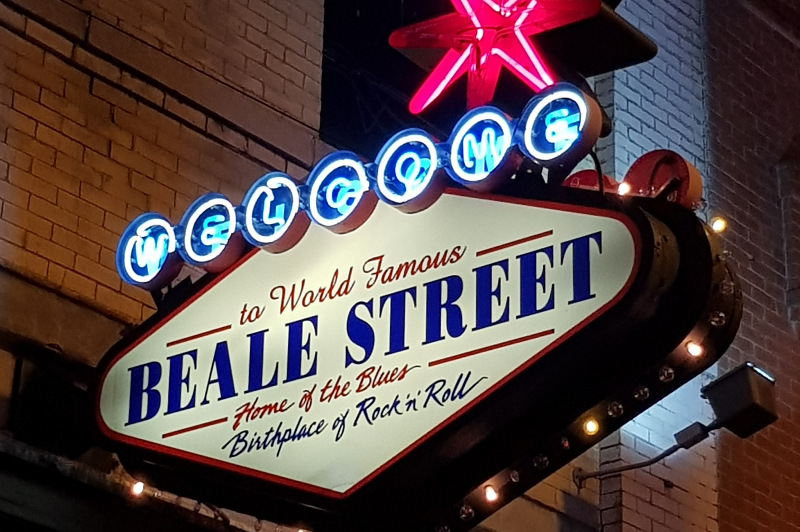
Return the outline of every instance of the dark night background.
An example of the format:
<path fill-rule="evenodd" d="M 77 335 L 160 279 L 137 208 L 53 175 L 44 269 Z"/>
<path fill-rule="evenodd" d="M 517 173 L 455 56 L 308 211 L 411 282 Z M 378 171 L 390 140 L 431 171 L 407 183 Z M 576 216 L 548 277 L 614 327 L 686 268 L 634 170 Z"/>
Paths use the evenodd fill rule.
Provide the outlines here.
<path fill-rule="evenodd" d="M 374 157 L 387 139 L 406 127 L 420 127 L 442 140 L 448 137 L 452 128 L 466 110 L 466 76 L 449 87 L 442 97 L 420 116 L 412 116 L 407 109 L 408 100 L 428 73 L 388 43 L 389 34 L 395 29 L 455 11 L 450 0 L 327 0 L 325 9 L 321 133 L 322 139 L 340 149 L 350 149 L 368 158 Z M 582 76 L 590 76 L 644 61 L 656 54 L 655 45 L 614 13 L 613 9 L 619 2 L 604 2 L 604 9 L 597 17 L 533 37 L 531 41 L 542 50 L 548 65 L 562 79 L 580 83 Z M 512 116 L 518 116 L 533 94 L 529 88 L 503 68 L 493 104 Z M 586 48 L 586 41 L 594 42 L 592 47 Z"/>

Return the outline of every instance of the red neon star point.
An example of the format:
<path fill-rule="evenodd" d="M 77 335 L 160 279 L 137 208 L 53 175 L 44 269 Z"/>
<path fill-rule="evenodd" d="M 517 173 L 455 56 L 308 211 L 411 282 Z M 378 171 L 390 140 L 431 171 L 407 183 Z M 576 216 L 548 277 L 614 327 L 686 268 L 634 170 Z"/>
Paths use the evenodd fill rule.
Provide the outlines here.
<path fill-rule="evenodd" d="M 536 92 L 554 83 L 553 76 L 528 37 L 594 16 L 601 9 L 601 0 L 451 0 L 457 12 L 399 29 L 390 35 L 390 44 L 396 48 L 444 48 L 448 50 L 410 101 L 409 108 L 413 114 L 418 114 L 432 103 L 455 81 L 467 72 L 468 76 L 467 106 L 471 109 L 491 102 L 497 84 L 501 65 L 506 67 Z"/>

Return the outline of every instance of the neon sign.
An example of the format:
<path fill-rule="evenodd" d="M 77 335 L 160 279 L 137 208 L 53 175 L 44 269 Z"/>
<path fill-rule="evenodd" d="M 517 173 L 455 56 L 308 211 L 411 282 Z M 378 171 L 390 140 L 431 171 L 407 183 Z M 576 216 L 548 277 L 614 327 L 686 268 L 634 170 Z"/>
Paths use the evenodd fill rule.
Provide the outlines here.
<path fill-rule="evenodd" d="M 257 246 L 272 244 L 282 237 L 287 231 L 299 212 L 300 200 L 298 185 L 290 178 L 284 174 L 275 172 L 268 174 L 255 182 L 244 198 L 244 237 L 251 244 Z"/>
<path fill-rule="evenodd" d="M 396 30 L 390 37 L 390 44 L 397 48 L 443 48 L 448 50 L 410 101 L 409 108 L 414 115 L 422 112 L 462 75 L 468 74 L 467 104 L 470 109 L 481 106 L 491 101 L 497 84 L 501 67 L 506 68 L 537 93 L 554 84 L 553 76 L 529 38 L 533 35 L 589 18 L 597 14 L 602 6 L 600 0 L 551 0 L 546 2 L 534 0 L 451 0 L 457 12 Z"/>
<path fill-rule="evenodd" d="M 181 221 L 180 226 L 183 230 L 182 245 L 178 248 L 181 255 L 187 263 L 199 266 L 210 262 L 221 255 L 227 243 L 237 228 L 236 214 L 233 206 L 229 200 L 220 194 L 212 193 L 200 197 L 187 209 Z"/>
<path fill-rule="evenodd" d="M 522 148 L 529 157 L 539 162 L 551 161 L 566 153 L 579 138 L 588 115 L 585 100 L 571 90 L 556 90 L 541 98 L 530 103 L 523 114 L 524 129 L 525 133 Z"/>
<path fill-rule="evenodd" d="M 164 267 L 170 254 L 176 250 L 176 238 L 174 230 L 167 220 L 159 214 L 147 213 L 136 218 L 123 233 L 120 240 L 116 256 L 116 265 L 121 278 L 128 283 L 143 286 L 147 285 L 155 280 Z"/>
<path fill-rule="evenodd" d="M 601 114 L 598 104 L 574 86 L 558 84 L 531 99 L 520 121 L 511 121 L 497 108 L 485 107 L 470 111 L 458 122 L 447 144 L 436 144 L 427 132 L 417 129 L 402 131 L 388 141 L 374 163 L 365 164 L 353 152 L 339 151 L 326 156 L 314 167 L 303 186 L 281 173 L 269 173 L 254 183 L 238 208 L 219 193 L 206 194 L 194 202 L 174 229 L 162 216 L 151 214 L 137 218 L 124 233 L 117 250 L 117 265 L 120 275 L 126 282 L 145 287 L 157 284 L 159 273 L 175 250 L 189 264 L 217 271 L 231 263 L 230 241 L 239 231 L 249 244 L 274 252 L 285 251 L 298 242 L 311 222 L 337 233 L 346 233 L 360 226 L 373 211 L 378 198 L 405 212 L 416 212 L 430 206 L 440 195 L 444 185 L 438 175 L 447 174 L 457 183 L 479 191 L 490 190 L 519 167 L 518 157 L 508 157 L 514 146 L 542 166 L 560 166 L 583 159 L 600 134 Z"/>
<path fill-rule="evenodd" d="M 379 162 L 375 174 L 378 195 L 387 203 L 398 206 L 408 203 L 422 196 L 430 184 L 437 170 L 439 154 L 431 136 L 419 129 L 410 129 L 399 133 L 390 139 L 382 149 L 377 158 Z"/>
<path fill-rule="evenodd" d="M 501 111 L 492 107 L 484 107 L 472 111 L 462 118 L 456 127 L 450 143 L 452 147 L 450 157 L 449 173 L 453 179 L 467 186 L 483 181 L 500 166 L 512 145 L 512 133 L 510 124 Z"/>

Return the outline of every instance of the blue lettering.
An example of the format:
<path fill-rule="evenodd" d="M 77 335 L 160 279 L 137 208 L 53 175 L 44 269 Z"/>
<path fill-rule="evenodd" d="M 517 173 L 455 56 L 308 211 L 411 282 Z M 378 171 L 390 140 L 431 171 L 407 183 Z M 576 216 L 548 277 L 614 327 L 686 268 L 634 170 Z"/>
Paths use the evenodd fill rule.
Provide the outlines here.
<path fill-rule="evenodd" d="M 202 244 L 209 247 L 213 250 L 217 247 L 226 244 L 229 237 L 226 217 L 222 213 L 209 216 L 202 221 L 202 230 L 200 240 Z"/>
<path fill-rule="evenodd" d="M 554 298 L 555 284 L 546 285 L 546 274 L 548 266 L 552 268 L 554 264 L 554 254 L 553 245 L 517 256 L 520 264 L 520 313 L 517 318 L 524 317 L 551 310 L 555 308 Z M 540 286 L 545 296 L 549 293 L 548 301 L 540 307 L 538 296 Z M 538 258 L 542 254 L 548 262 L 542 265 L 541 275 L 538 271 Z"/>
<path fill-rule="evenodd" d="M 474 109 L 461 118 L 449 140 L 449 146 L 439 147 L 427 132 L 411 128 L 395 135 L 382 149 L 375 162 L 365 166 L 355 153 L 342 151 L 329 154 L 313 168 L 304 185 L 299 185 L 282 173 L 270 173 L 255 182 L 237 209 L 221 194 L 211 193 L 198 198 L 184 214 L 179 225 L 173 228 L 163 216 L 148 213 L 136 218 L 122 235 L 116 257 L 117 269 L 125 282 L 150 289 L 152 284 L 167 282 L 166 276 L 158 277 L 170 255 L 177 250 L 185 262 L 204 267 L 222 254 L 235 231 L 241 229 L 246 240 L 255 247 L 274 243 L 287 233 L 300 209 L 305 210 L 312 221 L 338 232 L 350 231 L 367 216 L 352 216 L 374 204 L 364 198 L 372 186 L 385 202 L 398 206 L 405 205 L 408 210 L 423 209 L 435 201 L 435 195 L 423 196 L 439 168 L 443 168 L 453 180 L 479 190 L 490 188 L 498 183 L 486 181 L 501 165 L 512 146 L 516 145 L 523 153 L 540 165 L 547 167 L 561 164 L 586 131 L 582 129 L 593 109 L 580 89 L 561 83 L 540 93 L 529 102 L 514 131 L 504 113 L 493 107 Z M 286 243 L 288 249 L 301 238 L 303 231 L 298 230 Z M 424 200 L 407 206 L 418 197 Z M 349 217 L 354 224 L 345 225 Z M 368 170 L 373 182 L 367 178 Z"/>
<path fill-rule="evenodd" d="M 156 236 L 148 236 L 143 238 L 138 236 L 132 237 L 134 242 L 133 253 L 136 264 L 140 269 L 144 269 L 144 276 L 154 276 L 160 269 L 168 256 L 170 239 L 169 234 L 163 233 Z"/>
<path fill-rule="evenodd" d="M 162 372 L 161 365 L 157 362 L 150 362 L 145 364 L 133 367 L 128 370 L 131 375 L 131 381 L 129 401 L 129 411 L 128 420 L 125 426 L 134 424 L 151 419 L 156 415 L 160 407 L 161 399 L 159 391 L 155 389 L 160 381 Z M 146 412 L 142 414 L 143 399 L 146 397 Z M 145 373 L 147 376 L 147 381 L 145 385 Z"/>
<path fill-rule="evenodd" d="M 389 355 L 409 349 L 405 342 L 405 326 L 406 304 L 406 295 L 411 295 L 412 306 L 416 307 L 416 286 L 408 289 L 393 293 L 380 298 L 380 312 L 382 317 L 384 307 L 387 302 L 389 303 L 389 350 L 384 354 Z"/>
<path fill-rule="evenodd" d="M 208 397 L 209 389 L 212 384 L 217 384 L 219 391 L 219 400 L 228 399 L 237 395 L 234 384 L 229 351 L 227 342 L 219 342 L 216 346 L 203 400 L 200 405 L 205 405 L 209 403 Z M 215 378 L 211 379 L 214 374 L 216 374 Z"/>
<path fill-rule="evenodd" d="M 570 305 L 594 298 L 597 295 L 591 292 L 590 268 L 590 241 L 594 241 L 597 245 L 599 253 L 602 253 L 602 234 L 599 232 L 561 243 L 562 266 L 567 252 L 572 247 L 573 283 L 573 296 L 569 303 Z"/>
<path fill-rule="evenodd" d="M 349 347 L 345 347 L 345 369 L 353 364 L 362 364 L 368 361 L 373 352 L 375 343 L 375 335 L 371 326 L 364 320 L 358 317 L 356 312 L 359 307 L 364 307 L 368 313 L 369 317 L 373 318 L 373 300 L 366 302 L 359 302 L 354 305 L 349 312 L 346 325 L 348 338 L 358 346 L 364 350 L 364 355 L 359 361 L 353 356 Z"/>
<path fill-rule="evenodd" d="M 505 149 L 506 139 L 502 134 L 498 136 L 494 128 L 490 127 L 486 127 L 482 130 L 480 142 L 473 133 L 467 134 L 462 142 L 464 167 L 476 175 L 486 175 L 495 169 L 503 159 L 507 150 Z"/>
<path fill-rule="evenodd" d="M 501 299 L 501 288 L 502 280 L 498 279 L 496 286 L 493 286 L 493 271 L 496 267 L 501 269 L 503 273 L 503 279 L 508 282 L 508 260 L 506 259 L 501 261 L 480 267 L 473 270 L 476 275 L 476 324 L 473 330 L 478 330 L 509 321 L 509 298 Z M 492 317 L 494 305 L 494 300 L 502 304 L 502 314 L 497 320 L 493 321 Z"/>
<path fill-rule="evenodd" d="M 451 276 L 431 282 L 425 284 L 426 290 L 426 339 L 423 345 L 433 343 L 444 339 L 442 332 L 442 312 L 446 317 L 446 326 L 448 334 L 454 338 L 461 336 L 467 328 L 463 322 L 462 311 L 456 303 L 463 291 L 463 280 L 457 276 Z M 442 301 L 443 285 L 446 285 L 446 299 Z"/>
<path fill-rule="evenodd" d="M 287 376 L 283 383 L 295 381 L 311 376 L 316 375 L 317 361 L 317 352 L 311 353 L 311 342 L 312 336 L 316 336 L 317 332 L 318 317 L 314 316 L 287 324 L 288 332 L 287 371 Z M 311 368 L 305 373 L 302 372 L 302 363 L 304 356 L 312 359 Z M 313 327 L 313 333 L 305 334 L 304 327 L 306 323 L 310 323 Z"/>
<path fill-rule="evenodd" d="M 168 393 L 167 409 L 165 415 L 171 414 L 195 407 L 195 399 L 196 387 L 189 384 L 191 370 L 196 369 L 197 355 L 197 350 L 191 351 L 168 357 L 169 364 Z M 185 405 L 181 405 L 181 398 L 184 388 L 191 393 L 189 400 Z M 186 367 L 185 372 L 183 362 L 185 357 L 191 358 L 192 366 Z"/>
<path fill-rule="evenodd" d="M 245 393 L 250 393 L 278 385 L 278 363 L 276 362 L 271 380 L 265 384 L 263 383 L 264 376 L 265 336 L 268 330 L 264 330 L 247 335 L 250 340 L 248 382 L 248 387 Z"/>
<path fill-rule="evenodd" d="M 579 138 L 579 125 L 581 118 L 580 113 L 571 113 L 567 108 L 561 108 L 547 114 L 545 118 L 545 138 L 552 144 L 556 152 L 566 149 L 574 143 Z"/>

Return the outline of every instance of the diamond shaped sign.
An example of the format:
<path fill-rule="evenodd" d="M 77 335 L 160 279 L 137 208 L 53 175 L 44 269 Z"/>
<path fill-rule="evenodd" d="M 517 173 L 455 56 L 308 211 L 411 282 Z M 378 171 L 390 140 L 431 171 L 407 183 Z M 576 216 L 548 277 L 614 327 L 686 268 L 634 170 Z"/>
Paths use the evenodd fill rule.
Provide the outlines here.
<path fill-rule="evenodd" d="M 626 294 L 637 274 L 640 252 L 639 232 L 629 219 L 615 210 L 487 196 L 451 190 L 427 210 L 407 215 L 381 202 L 362 229 L 341 236 L 315 225 L 295 248 L 277 255 L 256 249 L 196 293 L 178 309 L 150 325 L 132 342 L 115 349 L 106 359 L 98 393 L 97 416 L 102 432 L 111 440 L 333 500 L 346 499 L 418 446 L 503 388 L 505 384 L 614 305 Z"/>

